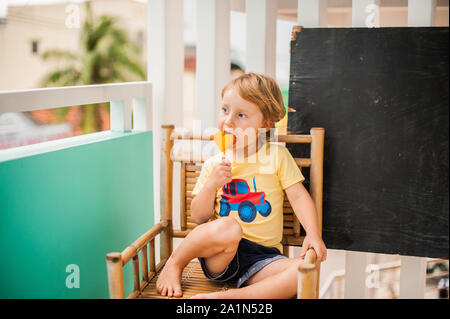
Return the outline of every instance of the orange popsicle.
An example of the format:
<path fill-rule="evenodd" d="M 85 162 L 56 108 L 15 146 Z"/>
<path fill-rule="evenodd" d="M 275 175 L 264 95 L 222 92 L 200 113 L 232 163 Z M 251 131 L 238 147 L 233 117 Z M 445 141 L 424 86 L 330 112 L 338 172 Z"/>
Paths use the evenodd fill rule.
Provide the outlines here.
<path fill-rule="evenodd" d="M 218 131 L 218 132 L 214 134 L 213 138 L 216 144 L 221 152 L 224 153 L 226 149 L 235 143 L 235 137 L 234 135 L 229 133 L 225 133 L 224 131 Z"/>

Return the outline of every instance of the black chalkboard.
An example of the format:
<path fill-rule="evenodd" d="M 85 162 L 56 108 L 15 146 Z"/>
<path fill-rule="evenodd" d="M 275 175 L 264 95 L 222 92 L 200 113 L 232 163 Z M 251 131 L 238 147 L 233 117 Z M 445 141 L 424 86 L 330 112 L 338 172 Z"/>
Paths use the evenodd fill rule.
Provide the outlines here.
<path fill-rule="evenodd" d="M 326 131 L 324 169 L 324 214 L 323 237 L 328 248 L 404 255 L 449 258 L 449 227 L 449 105 L 448 28 L 303 28 L 294 30 L 291 45 L 291 62 L 289 96 L 289 107 L 295 111 L 288 114 L 288 130 L 294 133 L 307 133 L 311 127 L 324 127 Z M 294 156 L 303 156 L 300 145 L 287 145 Z"/>

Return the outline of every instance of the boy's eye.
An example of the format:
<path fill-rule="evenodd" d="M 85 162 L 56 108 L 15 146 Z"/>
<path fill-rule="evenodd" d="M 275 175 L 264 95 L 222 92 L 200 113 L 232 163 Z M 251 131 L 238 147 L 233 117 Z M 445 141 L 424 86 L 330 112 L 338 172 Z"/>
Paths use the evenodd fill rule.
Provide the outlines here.
<path fill-rule="evenodd" d="M 222 110 L 225 114 L 228 110 L 226 107 L 222 107 Z"/>
<path fill-rule="evenodd" d="M 246 116 L 246 114 L 241 113 L 240 112 L 238 116 L 242 118 L 245 118 Z"/>

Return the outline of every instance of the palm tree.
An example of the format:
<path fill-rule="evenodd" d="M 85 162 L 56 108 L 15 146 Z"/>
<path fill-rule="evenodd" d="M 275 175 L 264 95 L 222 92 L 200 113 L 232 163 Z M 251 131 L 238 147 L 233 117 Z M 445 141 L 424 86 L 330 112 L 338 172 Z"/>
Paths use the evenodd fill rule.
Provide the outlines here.
<path fill-rule="evenodd" d="M 141 80 L 146 78 L 145 69 L 140 61 L 141 49 L 130 40 L 125 31 L 119 28 L 114 17 L 104 15 L 99 18 L 94 17 L 90 4 L 86 1 L 86 10 L 87 16 L 81 31 L 80 42 L 80 52 L 76 53 L 59 50 L 50 50 L 43 53 L 42 57 L 44 61 L 60 59 L 67 61 L 65 68 L 55 70 L 46 75 L 43 81 L 42 86 L 67 86 L 97 84 Z M 109 112 L 109 105 L 104 104 L 97 107 L 90 105 L 79 108 L 82 120 L 82 128 L 84 133 L 100 130 L 100 113 Z M 69 107 L 57 109 L 58 118 L 60 122 L 67 115 Z"/>

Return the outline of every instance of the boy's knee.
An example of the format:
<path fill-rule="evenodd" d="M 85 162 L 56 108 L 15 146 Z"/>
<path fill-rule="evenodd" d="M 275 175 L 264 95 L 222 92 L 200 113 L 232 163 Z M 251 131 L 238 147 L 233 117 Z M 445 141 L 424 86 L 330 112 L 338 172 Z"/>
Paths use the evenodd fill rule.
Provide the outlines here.
<path fill-rule="evenodd" d="M 242 237 L 243 232 L 242 228 L 238 222 L 232 217 L 226 216 L 228 217 L 223 217 L 217 220 L 217 222 L 213 230 L 217 238 L 223 242 L 232 243 L 239 243 Z"/>

